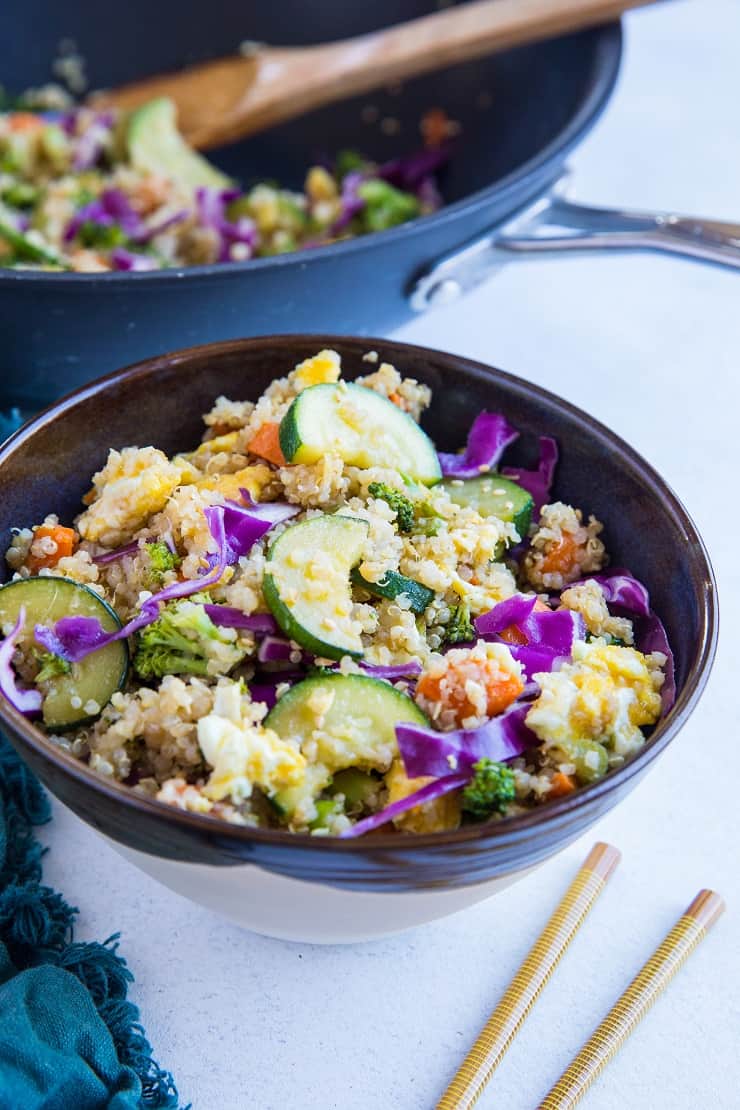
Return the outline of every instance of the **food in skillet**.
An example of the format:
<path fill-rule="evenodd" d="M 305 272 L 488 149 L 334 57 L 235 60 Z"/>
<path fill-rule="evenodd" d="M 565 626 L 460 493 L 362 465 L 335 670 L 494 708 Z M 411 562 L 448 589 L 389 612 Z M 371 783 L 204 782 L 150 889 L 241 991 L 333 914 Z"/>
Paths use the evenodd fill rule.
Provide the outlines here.
<path fill-rule="evenodd" d="M 536 470 L 500 465 L 518 432 L 498 413 L 479 413 L 462 454 L 440 453 L 418 424 L 431 390 L 369 354 L 366 376 L 342 381 L 339 355 L 325 349 L 272 383 L 256 403 L 218 398 L 205 419 L 203 443 L 171 459 L 153 445 L 111 450 L 74 522 L 62 523 L 53 514 L 33 528 L 19 528 L 6 555 L 13 579 L 0 589 L 0 689 L 17 708 L 33 717 L 53 740 L 101 773 L 175 806 L 236 823 L 351 836 L 382 826 L 415 834 L 505 818 L 575 791 L 628 761 L 674 697 L 673 664 L 663 626 L 650 608 L 647 590 L 625 570 L 609 568 L 600 522 L 549 495 L 559 447 L 543 436 Z"/>
<path fill-rule="evenodd" d="M 341 152 L 331 170 L 317 164 L 309 169 L 300 193 L 264 182 L 245 191 L 186 145 L 176 129 L 173 102 L 163 98 L 148 103 L 127 117 L 82 107 L 63 111 L 10 110 L 0 114 L 0 266 L 80 271 L 138 271 L 266 257 L 390 228 L 434 210 L 441 204 L 433 173 L 446 159 L 439 150 L 430 150 L 378 166 L 349 151 Z"/>

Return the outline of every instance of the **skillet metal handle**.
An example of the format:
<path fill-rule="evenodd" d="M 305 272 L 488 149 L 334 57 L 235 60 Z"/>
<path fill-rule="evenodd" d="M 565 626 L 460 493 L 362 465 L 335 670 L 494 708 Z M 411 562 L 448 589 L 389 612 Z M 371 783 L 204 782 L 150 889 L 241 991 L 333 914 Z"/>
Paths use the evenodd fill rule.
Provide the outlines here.
<path fill-rule="evenodd" d="M 410 291 L 411 306 L 418 311 L 452 301 L 484 280 L 506 262 L 518 258 L 564 252 L 581 253 L 596 250 L 651 250 L 740 269 L 740 224 L 670 214 L 623 210 L 578 204 L 567 199 L 565 191 L 569 178 L 567 174 L 555 184 L 547 195 L 525 209 L 508 222 L 440 259 L 416 279 Z"/>

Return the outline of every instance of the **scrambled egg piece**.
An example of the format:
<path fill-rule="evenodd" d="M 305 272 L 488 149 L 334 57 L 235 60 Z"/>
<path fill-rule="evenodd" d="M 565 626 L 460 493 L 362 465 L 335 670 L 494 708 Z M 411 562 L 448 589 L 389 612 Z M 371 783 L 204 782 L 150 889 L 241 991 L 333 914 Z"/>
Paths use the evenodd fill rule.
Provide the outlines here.
<path fill-rule="evenodd" d="M 295 744 L 283 740 L 273 731 L 254 722 L 253 704 L 243 694 L 240 682 L 221 683 L 216 689 L 212 711 L 197 722 L 198 745 L 213 770 L 202 792 L 209 800 L 218 801 L 230 797 L 236 805 L 251 795 L 253 787 L 257 786 L 270 795 L 283 788 L 299 784 L 304 777 L 306 761 Z"/>
<path fill-rule="evenodd" d="M 455 791 L 413 808 L 396 818 L 393 824 L 407 832 L 421 834 L 455 829 L 459 826 L 461 813 L 459 791 Z M 388 790 L 387 806 L 406 797 L 433 781 L 433 777 L 422 777 L 411 779 L 407 778 L 402 760 L 396 758 L 384 779 Z"/>
<path fill-rule="evenodd" d="M 240 490 L 245 488 L 255 501 L 259 501 L 263 490 L 273 480 L 273 471 L 265 464 L 253 464 L 235 472 L 210 475 L 199 479 L 197 483 L 199 488 L 219 492 L 224 498 L 240 502 Z"/>
<path fill-rule="evenodd" d="M 297 365 L 290 378 L 297 391 L 318 384 L 334 383 L 338 381 L 341 370 L 341 361 L 338 353 L 329 349 L 324 349 L 314 356 Z"/>
<path fill-rule="evenodd" d="M 569 741 L 598 740 L 619 756 L 627 756 L 641 747 L 645 740 L 640 727 L 656 723 L 661 711 L 660 688 L 664 679 L 659 663 L 663 656 L 646 656 L 630 647 L 609 646 L 601 639 L 588 643 L 580 641 L 574 645 L 573 662 L 552 673 L 541 673 L 534 676 L 542 691 L 527 715 L 526 723 L 548 747 L 556 747 Z"/>
<path fill-rule="evenodd" d="M 84 539 L 110 546 L 117 546 L 128 540 L 147 520 L 151 515 L 163 509 L 168 499 L 176 487 L 191 480 L 194 474 L 193 468 L 186 462 L 171 462 L 163 452 L 153 447 L 126 447 L 121 451 L 111 450 L 104 468 L 93 476 L 93 488 L 86 499 L 88 507 L 77 520 L 77 529 Z"/>
<path fill-rule="evenodd" d="M 167 803 L 185 811 L 203 814 L 209 813 L 213 808 L 213 803 L 205 798 L 198 787 L 187 783 L 185 779 L 177 777 L 164 781 L 156 796 L 157 800 Z"/>

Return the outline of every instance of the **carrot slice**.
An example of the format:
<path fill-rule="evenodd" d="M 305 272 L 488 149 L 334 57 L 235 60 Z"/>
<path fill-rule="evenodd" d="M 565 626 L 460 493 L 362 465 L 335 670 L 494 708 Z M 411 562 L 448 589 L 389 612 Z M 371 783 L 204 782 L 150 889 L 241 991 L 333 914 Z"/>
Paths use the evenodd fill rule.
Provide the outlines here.
<path fill-rule="evenodd" d="M 548 796 L 552 798 L 562 797 L 571 793 L 576 789 L 576 785 L 573 779 L 568 775 L 562 772 L 557 772 L 552 779 Z"/>
<path fill-rule="evenodd" d="M 526 645 L 528 641 L 526 637 L 514 624 L 503 629 L 499 634 L 502 640 L 509 644 L 518 645 Z M 549 611 L 549 606 L 538 597 L 534 606 L 534 611 Z"/>
<path fill-rule="evenodd" d="M 277 466 L 286 466 L 286 460 L 281 449 L 279 437 L 279 424 L 275 422 L 264 422 L 248 444 L 248 448 L 251 453 L 263 458 Z"/>
<path fill-rule="evenodd" d="M 43 555 L 36 555 L 30 552 L 27 561 L 27 566 L 32 573 L 36 573 L 40 570 L 54 567 L 61 558 L 69 556 L 73 554 L 77 544 L 77 535 L 74 529 L 58 525 L 51 525 L 38 527 L 34 534 L 33 543 L 40 539 L 49 538 L 56 544 L 56 551 Z"/>
<path fill-rule="evenodd" d="M 566 532 L 555 546 L 548 552 L 543 561 L 540 568 L 542 573 L 556 573 L 567 574 L 573 567 L 578 550 L 578 546 L 573 535 Z"/>
<path fill-rule="evenodd" d="M 37 130 L 43 127 L 43 121 L 33 113 L 20 111 L 12 113 L 8 118 L 7 123 L 8 129 L 12 132 L 20 132 Z"/>

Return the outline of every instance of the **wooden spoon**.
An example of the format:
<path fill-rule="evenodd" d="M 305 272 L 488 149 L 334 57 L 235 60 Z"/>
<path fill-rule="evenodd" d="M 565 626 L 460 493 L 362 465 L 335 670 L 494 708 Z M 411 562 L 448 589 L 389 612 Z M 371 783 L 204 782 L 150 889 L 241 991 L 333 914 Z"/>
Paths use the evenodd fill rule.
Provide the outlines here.
<path fill-rule="evenodd" d="M 327 104 L 407 78 L 518 45 L 575 31 L 616 18 L 621 12 L 655 0 L 477 0 L 389 28 L 334 43 L 305 47 L 261 47 L 249 56 L 236 55 L 99 93 L 92 98 L 93 105 L 130 110 L 156 97 L 169 96 L 177 106 L 179 130 L 193 147 L 205 149 L 234 141 Z"/>

